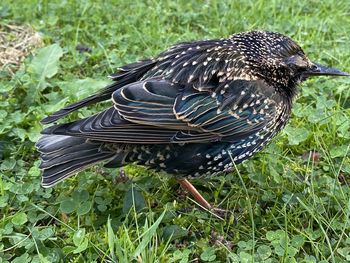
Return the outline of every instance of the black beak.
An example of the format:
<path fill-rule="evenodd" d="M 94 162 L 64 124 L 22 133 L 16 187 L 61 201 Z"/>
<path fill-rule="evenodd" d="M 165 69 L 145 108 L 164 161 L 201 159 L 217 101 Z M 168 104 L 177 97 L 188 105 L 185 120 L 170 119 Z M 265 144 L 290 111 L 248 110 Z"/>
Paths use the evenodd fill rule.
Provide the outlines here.
<path fill-rule="evenodd" d="M 341 71 L 337 69 L 328 67 L 315 63 L 313 63 L 313 65 L 310 69 L 310 70 L 305 73 L 309 76 L 319 76 L 323 75 L 334 76 L 350 76 L 350 74 L 346 72 Z"/>

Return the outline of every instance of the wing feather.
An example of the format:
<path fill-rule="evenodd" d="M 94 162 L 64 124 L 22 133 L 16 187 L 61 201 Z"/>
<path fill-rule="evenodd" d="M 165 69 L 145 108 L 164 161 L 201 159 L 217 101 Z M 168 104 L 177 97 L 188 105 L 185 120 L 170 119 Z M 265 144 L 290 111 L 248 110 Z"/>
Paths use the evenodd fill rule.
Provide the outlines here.
<path fill-rule="evenodd" d="M 267 111 L 265 107 L 265 98 L 262 92 L 267 88 L 264 84 L 256 81 L 250 81 L 236 80 L 229 84 L 225 95 L 220 98 L 211 96 L 209 92 L 200 92 L 189 86 L 175 85 L 165 80 L 156 79 L 154 80 L 142 81 L 124 86 L 113 93 L 112 98 L 115 106 L 100 113 L 85 119 L 66 124 L 53 126 L 45 130 L 44 133 L 77 136 L 88 138 L 95 140 L 122 143 L 148 143 L 152 144 L 173 143 L 200 143 L 218 141 L 236 141 L 242 137 L 252 135 L 265 127 L 272 119 L 277 109 L 277 103 L 271 102 Z M 258 94 L 255 96 L 246 96 L 246 94 Z"/>
<path fill-rule="evenodd" d="M 149 59 L 126 65 L 118 69 L 120 70 L 109 77 L 115 82 L 102 89 L 98 92 L 80 101 L 76 102 L 61 109 L 53 113 L 49 116 L 45 118 L 40 122 L 43 124 L 48 124 L 54 122 L 63 117 L 77 110 L 86 106 L 110 99 L 111 96 L 114 91 L 128 84 L 136 81 L 151 68 L 152 68 L 155 63 L 155 61 Z"/>

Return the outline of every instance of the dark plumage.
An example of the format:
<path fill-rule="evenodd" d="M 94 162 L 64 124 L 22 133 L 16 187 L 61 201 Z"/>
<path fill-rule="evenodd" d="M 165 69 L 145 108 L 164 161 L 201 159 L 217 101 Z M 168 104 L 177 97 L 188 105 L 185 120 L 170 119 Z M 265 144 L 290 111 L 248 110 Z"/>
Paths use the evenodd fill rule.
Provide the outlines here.
<path fill-rule="evenodd" d="M 232 159 L 237 164 L 250 157 L 263 148 L 285 125 L 291 113 L 292 102 L 297 90 L 297 85 L 312 75 L 347 75 L 347 73 L 321 66 L 310 61 L 299 46 L 289 38 L 277 33 L 256 31 L 236 34 L 227 39 L 199 41 L 177 44 L 154 59 L 148 59 L 121 67 L 111 78 L 115 82 L 88 98 L 70 105 L 46 118 L 41 122 L 45 124 L 51 123 L 82 107 L 110 99 L 110 106 L 104 111 L 90 117 L 69 123 L 54 125 L 46 128 L 37 144 L 42 160 L 43 179 L 42 183 L 44 187 L 49 187 L 85 168 L 100 161 L 105 161 L 107 167 L 120 167 L 128 163 L 135 163 L 183 177 L 190 176 L 215 175 L 232 169 Z"/>

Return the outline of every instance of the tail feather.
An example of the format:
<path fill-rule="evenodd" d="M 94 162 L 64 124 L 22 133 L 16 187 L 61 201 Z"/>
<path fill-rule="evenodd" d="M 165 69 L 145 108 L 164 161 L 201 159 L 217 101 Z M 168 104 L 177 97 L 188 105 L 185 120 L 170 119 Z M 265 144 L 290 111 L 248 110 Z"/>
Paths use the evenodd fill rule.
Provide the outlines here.
<path fill-rule="evenodd" d="M 72 104 L 65 107 L 45 118 L 41 120 L 42 125 L 43 124 L 48 124 L 54 122 L 63 117 L 83 107 L 100 102 L 109 99 L 111 95 L 109 94 L 99 94 L 97 95 L 93 95 L 86 98 L 78 102 Z"/>
<path fill-rule="evenodd" d="M 96 154 L 96 155 L 68 162 L 64 164 L 52 167 L 45 170 L 44 171 L 42 179 L 42 187 L 46 188 L 50 187 L 71 176 L 72 176 L 80 171 L 84 170 L 98 162 L 112 157 L 113 155 L 100 154 Z"/>
<path fill-rule="evenodd" d="M 46 139 L 45 137 L 51 138 L 51 141 L 46 145 L 38 149 L 41 154 L 41 158 L 42 162 L 41 166 L 45 165 L 46 168 L 50 166 L 58 163 L 62 163 L 81 158 L 83 156 L 89 155 L 90 153 L 92 154 L 97 151 L 100 152 L 106 152 L 101 147 L 101 143 L 97 143 L 90 141 L 88 143 L 86 139 L 67 136 L 44 135 L 42 139 Z M 55 137 L 60 137 L 57 141 Z M 51 144 L 53 140 L 55 144 Z"/>
<path fill-rule="evenodd" d="M 118 72 L 111 75 L 110 78 L 115 82 L 109 85 L 101 90 L 97 93 L 86 98 L 82 100 L 67 106 L 60 110 L 41 120 L 41 124 L 48 124 L 54 122 L 63 117 L 83 107 L 110 99 L 113 92 L 126 85 L 132 83 L 136 81 L 144 75 L 147 71 L 153 67 L 156 62 L 152 60 L 147 59 L 134 63 L 126 65 L 120 68 Z"/>
<path fill-rule="evenodd" d="M 98 153 L 99 149 L 91 148 L 93 149 L 82 149 L 84 150 L 78 149 L 82 147 L 80 147 L 74 148 L 73 147 L 69 149 L 69 153 L 68 151 L 64 152 L 60 152 L 59 155 L 55 154 L 53 154 L 43 155 L 41 159 L 43 161 L 39 167 L 39 168 L 46 169 L 56 166 L 59 164 L 62 165 L 70 162 L 73 160 L 81 160 L 87 157 L 92 157 L 97 153 L 102 154 L 106 154 L 106 152 L 104 152 Z M 74 152 L 71 151 L 74 150 Z"/>
<path fill-rule="evenodd" d="M 42 180 L 42 186 L 46 188 L 54 185 L 66 178 L 71 176 L 78 172 L 87 168 L 101 161 L 108 161 L 114 159 L 117 153 L 108 149 L 103 146 L 103 143 L 93 142 L 82 138 L 59 135 L 44 135 L 39 140 L 36 146 L 41 154 L 41 159 L 42 161 L 40 167 L 43 171 Z"/>

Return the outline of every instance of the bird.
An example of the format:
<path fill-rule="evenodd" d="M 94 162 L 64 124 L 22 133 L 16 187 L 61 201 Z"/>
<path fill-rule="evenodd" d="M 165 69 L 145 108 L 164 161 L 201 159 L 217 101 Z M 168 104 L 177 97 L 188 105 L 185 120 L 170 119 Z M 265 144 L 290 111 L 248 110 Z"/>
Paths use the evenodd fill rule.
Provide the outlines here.
<path fill-rule="evenodd" d="M 280 33 L 264 31 L 248 31 L 234 34 L 227 38 L 195 41 L 176 44 L 153 58 L 145 59 L 120 67 L 110 76 L 112 83 L 93 94 L 58 111 L 43 119 L 41 124 L 52 124 L 44 130 L 36 145 L 41 157 L 42 187 L 50 187 L 71 176 L 101 161 L 108 168 L 119 168 L 132 163 L 144 166 L 157 171 L 163 171 L 176 177 L 181 186 L 187 190 L 202 207 L 213 210 L 213 205 L 206 201 L 190 182 L 190 178 L 217 176 L 226 172 L 232 172 L 236 165 L 250 158 L 258 152 L 283 129 L 290 117 L 293 103 L 300 83 L 314 76 L 349 76 L 348 73 L 313 62 L 306 55 L 300 46 L 290 38 Z M 96 104 L 105 101 L 106 108 L 92 116 L 57 125 L 58 120 L 83 107 Z"/>

